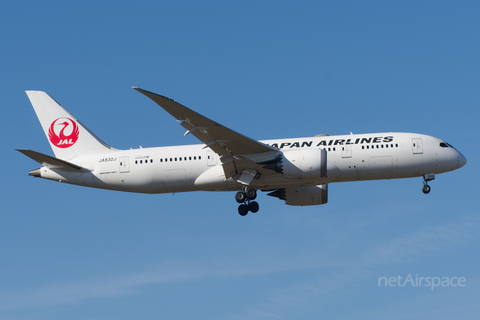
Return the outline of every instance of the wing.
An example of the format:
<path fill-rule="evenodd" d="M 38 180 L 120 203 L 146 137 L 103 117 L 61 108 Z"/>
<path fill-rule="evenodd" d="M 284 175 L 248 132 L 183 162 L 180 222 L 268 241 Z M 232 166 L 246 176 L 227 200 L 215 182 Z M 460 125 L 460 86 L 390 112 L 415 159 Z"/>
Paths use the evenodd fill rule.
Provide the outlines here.
<path fill-rule="evenodd" d="M 136 90 L 150 98 L 178 120 L 181 121 L 181 125 L 188 131 L 184 134 L 192 134 L 217 154 L 219 155 L 225 175 L 226 179 L 236 176 L 236 180 L 247 185 L 256 177 L 257 173 L 263 173 L 272 174 L 263 168 L 264 164 L 275 159 L 278 149 L 247 137 L 203 116 L 196 112 L 166 97 L 136 87 L 132 87 Z"/>
<path fill-rule="evenodd" d="M 183 122 L 180 124 L 187 130 L 186 134 L 192 134 L 221 157 L 228 155 L 233 156 L 247 154 L 255 154 L 278 151 L 277 149 L 253 139 L 249 138 L 205 117 L 190 109 L 168 98 L 139 88 L 133 87 L 136 90 L 150 98 L 178 120 Z"/>

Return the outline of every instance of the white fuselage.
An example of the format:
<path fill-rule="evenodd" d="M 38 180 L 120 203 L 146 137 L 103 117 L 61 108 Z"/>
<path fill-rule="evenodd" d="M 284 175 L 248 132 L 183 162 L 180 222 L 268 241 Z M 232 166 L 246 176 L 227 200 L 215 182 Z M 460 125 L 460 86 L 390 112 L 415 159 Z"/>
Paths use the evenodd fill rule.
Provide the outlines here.
<path fill-rule="evenodd" d="M 465 164 L 465 158 L 453 147 L 440 145 L 443 141 L 437 138 L 421 134 L 407 133 L 376 133 L 335 136 L 321 136 L 301 138 L 260 141 L 279 149 L 279 153 L 302 148 L 318 148 L 325 149 L 327 153 L 327 176 L 319 179 L 302 179 L 287 177 L 279 173 L 264 174 L 256 177 L 249 186 L 262 190 L 271 190 L 288 186 L 310 186 L 347 181 L 390 179 L 414 177 L 432 173 L 436 174 L 454 170 Z M 203 144 L 181 146 L 133 149 L 129 150 L 112 150 L 111 152 L 70 159 L 68 161 L 89 170 L 79 172 L 51 169 L 44 167 L 40 169 L 40 176 L 44 178 L 79 185 L 98 188 L 141 193 L 166 193 L 196 191 L 221 191 L 240 190 L 242 186 L 238 181 L 238 176 L 226 179 L 219 156 Z"/>

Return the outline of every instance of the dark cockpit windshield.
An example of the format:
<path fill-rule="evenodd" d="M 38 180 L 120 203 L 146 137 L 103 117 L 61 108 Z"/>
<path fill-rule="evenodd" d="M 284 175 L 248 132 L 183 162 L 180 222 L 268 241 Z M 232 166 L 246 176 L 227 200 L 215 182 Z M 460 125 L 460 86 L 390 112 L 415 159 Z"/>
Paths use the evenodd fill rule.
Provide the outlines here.
<path fill-rule="evenodd" d="M 440 147 L 445 148 L 454 148 L 453 146 L 445 142 L 440 142 Z"/>

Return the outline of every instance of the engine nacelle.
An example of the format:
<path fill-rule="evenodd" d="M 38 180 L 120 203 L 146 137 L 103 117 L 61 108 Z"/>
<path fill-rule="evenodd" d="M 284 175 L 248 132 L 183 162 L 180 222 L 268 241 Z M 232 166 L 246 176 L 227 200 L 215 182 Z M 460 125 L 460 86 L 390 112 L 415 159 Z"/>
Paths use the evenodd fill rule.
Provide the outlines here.
<path fill-rule="evenodd" d="M 280 189 L 268 194 L 270 196 L 278 197 L 280 199 L 285 200 L 286 205 L 299 206 L 319 205 L 327 203 L 328 199 L 328 184 L 323 184 L 325 185 L 302 187 L 289 187 L 282 189 Z"/>
<path fill-rule="evenodd" d="M 284 151 L 281 156 L 274 162 L 267 164 L 264 168 L 276 171 L 282 173 L 285 177 L 289 178 L 306 179 L 325 178 L 327 174 L 327 153 L 325 150 L 317 148 L 300 148 L 302 149 Z"/>

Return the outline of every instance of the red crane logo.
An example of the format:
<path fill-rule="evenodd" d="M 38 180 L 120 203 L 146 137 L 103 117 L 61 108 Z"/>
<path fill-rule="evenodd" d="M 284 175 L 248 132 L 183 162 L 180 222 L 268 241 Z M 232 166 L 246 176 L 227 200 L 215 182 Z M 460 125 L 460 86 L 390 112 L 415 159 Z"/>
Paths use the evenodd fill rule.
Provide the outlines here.
<path fill-rule="evenodd" d="M 52 122 L 51 126 L 50 126 L 48 135 L 50 142 L 54 145 L 59 148 L 68 148 L 74 145 L 78 139 L 79 135 L 79 131 L 78 126 L 75 121 L 69 118 L 61 117 Z"/>

